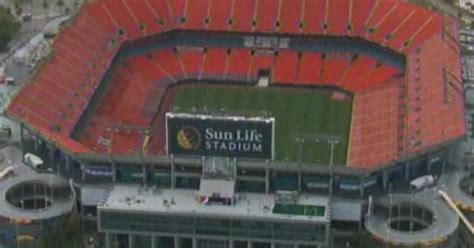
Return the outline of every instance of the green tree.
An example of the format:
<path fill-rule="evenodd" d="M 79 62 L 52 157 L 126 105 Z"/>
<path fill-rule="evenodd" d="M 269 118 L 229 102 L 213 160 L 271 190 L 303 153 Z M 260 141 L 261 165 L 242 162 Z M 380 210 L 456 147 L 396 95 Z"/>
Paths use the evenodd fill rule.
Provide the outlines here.
<path fill-rule="evenodd" d="M 59 8 L 61 13 L 63 12 L 63 7 L 65 6 L 65 2 L 62 0 L 57 0 L 56 4 Z"/>
<path fill-rule="evenodd" d="M 66 217 L 59 223 L 55 226 L 48 228 L 42 236 L 39 241 L 39 247 L 42 248 L 58 247 L 79 248 L 83 248 L 83 238 L 84 236 L 82 230 L 79 216 L 76 214 L 72 214 Z"/>
<path fill-rule="evenodd" d="M 14 18 L 9 11 L 5 8 L 1 6 L 0 7 L 0 24 L 1 22 L 0 29 L 0 51 L 3 51 L 7 49 L 8 45 L 8 44 L 11 40 L 14 34 L 19 30 L 20 26 L 21 25 L 17 22 L 16 22 Z"/>
<path fill-rule="evenodd" d="M 43 0 L 42 3 L 42 8 L 43 8 L 45 12 L 45 16 L 48 17 L 49 17 L 49 9 L 50 5 L 48 0 Z"/>

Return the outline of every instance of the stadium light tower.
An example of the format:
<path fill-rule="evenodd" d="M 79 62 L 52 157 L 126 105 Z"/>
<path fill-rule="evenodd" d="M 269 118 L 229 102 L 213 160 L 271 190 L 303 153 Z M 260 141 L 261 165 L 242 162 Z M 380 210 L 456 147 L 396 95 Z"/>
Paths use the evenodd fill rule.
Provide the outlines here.
<path fill-rule="evenodd" d="M 336 135 L 331 135 L 311 134 L 306 134 L 302 135 L 298 135 L 295 139 L 299 144 L 299 161 L 301 165 L 302 153 L 302 143 L 307 140 L 313 141 L 317 143 L 323 142 L 331 144 L 330 145 L 330 153 L 329 170 L 330 176 L 329 191 L 329 195 L 332 196 L 333 186 L 333 175 L 334 157 L 334 153 L 335 145 L 339 144 L 341 140 L 340 136 Z"/>

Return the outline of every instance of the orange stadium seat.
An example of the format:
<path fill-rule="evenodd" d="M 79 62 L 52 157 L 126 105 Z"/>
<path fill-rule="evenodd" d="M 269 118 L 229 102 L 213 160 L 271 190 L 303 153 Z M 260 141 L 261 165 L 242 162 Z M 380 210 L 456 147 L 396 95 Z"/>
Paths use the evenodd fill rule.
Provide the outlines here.
<path fill-rule="evenodd" d="M 134 17 L 127 9 L 122 0 L 104 0 L 104 4 L 103 7 L 114 23 L 120 27 L 124 31 L 126 36 L 129 39 L 135 39 L 141 37 L 142 33 L 140 29 L 140 23 Z"/>
<path fill-rule="evenodd" d="M 397 129 L 399 110 L 398 98 L 400 87 L 399 88 L 400 81 L 395 81 L 380 85 L 368 92 L 355 95 L 353 102 L 353 118 L 352 123 L 349 163 L 355 167 L 360 169 L 369 168 L 374 164 L 379 164 L 396 158 L 398 152 L 397 147 L 398 134 Z"/>
<path fill-rule="evenodd" d="M 208 49 L 204 56 L 204 60 L 200 77 L 204 79 L 222 79 L 224 75 L 225 69 L 225 63 L 224 63 L 227 59 L 227 49 L 219 48 Z"/>
<path fill-rule="evenodd" d="M 41 99 L 45 104 L 49 105 L 52 109 L 56 109 L 58 112 L 66 114 L 71 118 L 72 117 L 81 115 L 81 110 L 75 108 L 71 108 L 67 107 L 66 99 L 62 98 L 62 94 L 57 94 L 57 91 L 51 91 L 47 88 L 43 88 L 41 84 L 35 84 L 28 87 L 27 92 L 30 92 L 31 95 L 38 99 Z"/>
<path fill-rule="evenodd" d="M 174 53 L 173 49 L 167 48 L 169 49 L 164 49 L 151 53 L 154 55 L 153 56 L 152 60 L 158 65 L 159 65 L 168 77 L 173 78 L 172 80 L 175 81 L 184 77 L 184 73 L 180 63 L 175 52 Z"/>
<path fill-rule="evenodd" d="M 183 0 L 174 0 L 172 1 L 163 1 L 161 2 L 166 2 L 171 13 L 172 13 L 171 16 L 178 25 L 177 27 L 181 27 L 182 28 L 185 20 L 187 19 L 187 15 L 194 10 L 188 8 L 187 4 L 188 4 L 193 1 Z M 203 1 L 209 1 L 207 0 L 200 0 Z"/>
<path fill-rule="evenodd" d="M 185 71 L 186 77 L 194 78 L 198 78 L 200 74 L 200 71 L 202 66 L 204 54 L 202 50 L 198 49 L 189 49 L 182 47 L 184 48 L 178 48 L 178 54 Z"/>
<path fill-rule="evenodd" d="M 279 15 L 278 20 L 277 18 L 280 33 L 299 33 L 299 25 L 301 20 L 302 12 L 302 0 L 280 0 L 279 3 L 280 6 L 278 11 Z"/>
<path fill-rule="evenodd" d="M 426 22 L 422 24 L 412 36 L 409 40 L 408 44 L 405 48 L 401 49 L 405 52 L 409 52 L 413 49 L 411 48 L 416 48 L 418 47 L 429 38 L 438 33 L 439 33 L 439 31 L 442 26 L 442 17 L 438 15 L 431 15 Z"/>
<path fill-rule="evenodd" d="M 297 53 L 291 51 L 283 50 L 277 55 L 275 60 L 275 64 L 273 68 L 273 72 L 272 81 L 276 83 L 292 83 L 295 81 L 297 74 L 297 68 L 298 62 L 297 64 L 298 57 Z"/>
<path fill-rule="evenodd" d="M 234 0 L 210 0 L 210 12 L 209 16 L 206 17 L 210 19 L 208 21 L 208 25 L 210 30 L 220 31 L 224 31 L 229 29 L 229 22 L 231 15 L 232 8 L 232 4 Z"/>
<path fill-rule="evenodd" d="M 276 29 L 276 24 L 278 13 L 278 1 L 272 0 L 258 0 L 257 3 L 255 19 L 255 26 L 253 27 L 253 31 L 258 32 L 274 32 Z"/>
<path fill-rule="evenodd" d="M 394 11 L 396 10 L 397 6 L 401 3 L 400 1 L 382 0 L 377 0 L 375 3 L 373 8 L 368 18 L 367 19 L 365 24 L 366 28 L 365 33 L 365 37 L 366 37 L 377 30 L 377 28 L 384 19 Z"/>
<path fill-rule="evenodd" d="M 361 36 L 366 33 L 365 32 L 365 23 L 369 16 L 373 8 L 376 1 L 377 0 L 357 0 L 357 4 L 353 4 L 352 6 L 352 10 L 350 15 L 350 19 L 348 21 L 348 25 L 350 25 L 350 30 L 347 32 L 352 36 Z"/>
<path fill-rule="evenodd" d="M 304 4 L 303 13 L 304 11 L 302 23 L 300 23 L 304 34 L 310 34 L 315 35 L 323 33 L 323 28 L 325 20 L 326 12 L 326 5 L 328 0 L 305 0 Z"/>
<path fill-rule="evenodd" d="M 233 80 L 242 80 L 242 81 L 246 80 L 248 71 L 249 71 L 250 57 L 251 56 L 249 50 L 245 49 L 232 49 L 227 64 L 226 79 Z"/>
<path fill-rule="evenodd" d="M 303 84 L 321 84 L 321 74 L 322 62 L 320 53 L 304 52 L 306 53 L 302 53 L 299 63 L 298 73 L 297 78 L 297 82 Z"/>
<path fill-rule="evenodd" d="M 400 25 L 397 29 L 392 35 L 391 39 L 387 42 L 387 46 L 388 46 L 396 50 L 398 50 L 403 46 L 404 42 L 408 41 L 413 34 L 417 31 L 418 27 L 420 27 L 428 20 L 431 13 L 427 10 L 423 8 L 412 8 L 412 12 L 410 12 L 408 19 L 404 23 L 400 23 Z"/>
<path fill-rule="evenodd" d="M 93 16 L 86 11 L 82 11 L 77 17 L 76 15 L 75 24 L 66 27 L 76 31 L 77 35 L 82 37 L 81 41 L 83 41 L 91 44 L 91 46 L 98 47 L 104 47 L 108 44 L 106 44 L 109 40 L 109 35 L 107 35 L 107 31 L 104 25 L 100 24 Z"/>
<path fill-rule="evenodd" d="M 69 105 L 68 107 L 76 111 L 81 112 L 85 104 L 86 100 L 83 98 L 75 96 L 74 92 L 68 87 L 64 84 L 60 84 L 52 80 L 45 75 L 45 73 L 41 74 L 32 80 L 32 84 L 38 84 L 42 88 L 50 92 L 54 92 L 66 102 L 65 105 Z M 60 92 L 60 94 L 56 93 Z"/>
<path fill-rule="evenodd" d="M 164 29 L 160 26 L 160 19 L 161 19 L 147 0 L 128 0 L 123 2 L 126 7 L 134 18 L 138 21 L 141 31 L 147 34 L 154 34 L 159 32 Z"/>
<path fill-rule="evenodd" d="M 143 0 L 148 8 L 149 5 L 151 11 L 158 17 L 158 22 L 162 27 L 164 30 L 168 30 L 176 27 L 178 20 L 174 18 L 171 7 L 168 3 L 170 1 L 163 1 L 147 0 Z"/>
<path fill-rule="evenodd" d="M 356 82 L 348 86 L 349 91 L 358 92 L 366 90 L 380 83 L 388 80 L 400 73 L 399 70 L 393 67 L 384 65 L 379 65 L 381 66 L 376 67 L 368 74 Z"/>
<path fill-rule="evenodd" d="M 92 15 L 98 22 L 98 23 L 102 24 L 104 28 L 110 32 L 114 33 L 117 32 L 120 27 L 118 27 L 114 21 L 104 7 L 105 6 L 104 2 L 100 2 L 99 1 L 95 2 L 91 2 L 90 4 L 86 5 L 85 6 L 85 11 L 86 11 Z"/>
<path fill-rule="evenodd" d="M 323 66 L 322 69 L 322 75 L 321 82 L 328 85 L 336 85 L 339 81 L 343 74 L 350 65 L 351 60 L 351 56 L 347 54 L 331 53 L 326 54 L 322 61 Z"/>
<path fill-rule="evenodd" d="M 161 84 L 167 85 L 168 83 L 175 82 L 175 78 L 170 75 L 161 65 L 156 62 L 154 57 L 150 58 L 141 57 L 137 57 L 137 58 L 133 60 L 137 67 L 143 68 L 142 69 L 143 73 L 147 74 L 148 76 L 153 78 L 158 82 Z"/>
<path fill-rule="evenodd" d="M 338 82 L 338 85 L 343 88 L 345 88 L 349 85 L 353 83 L 356 83 L 359 79 L 365 75 L 366 75 L 375 67 L 376 63 L 376 61 L 372 58 L 365 56 L 359 55 L 358 57 L 353 60 L 349 70 L 347 70 Z"/>
<path fill-rule="evenodd" d="M 399 25 L 403 24 L 410 15 L 413 9 L 408 3 L 400 2 L 396 7 L 377 24 L 373 33 L 369 34 L 368 39 L 378 43 L 383 44 L 393 35 L 392 33 L 397 29 Z"/>
<path fill-rule="evenodd" d="M 256 0 L 234 0 L 232 11 L 232 16 L 230 21 L 231 23 L 231 31 L 249 32 L 251 31 L 256 5 Z"/>
<path fill-rule="evenodd" d="M 211 0 L 202 0 L 198 1 L 187 1 L 186 6 L 186 18 L 185 23 L 181 26 L 185 29 L 197 29 L 201 30 L 205 29 L 207 25 L 206 25 L 205 21 L 207 17 L 210 8 L 209 3 L 213 1 Z"/>
<path fill-rule="evenodd" d="M 65 28 L 63 32 L 63 36 L 66 36 L 70 40 L 72 40 L 75 45 L 87 50 L 94 55 L 94 59 L 93 63 L 107 66 L 106 65 L 110 63 L 110 59 L 112 55 L 112 53 L 102 49 L 98 50 L 97 48 L 100 48 L 100 43 L 98 42 L 91 41 L 87 36 L 88 33 L 81 33 L 71 28 Z"/>
<path fill-rule="evenodd" d="M 350 9 L 350 4 L 351 0 L 329 0 L 328 2 L 326 22 L 327 22 L 327 28 L 326 33 L 332 35 L 338 36 L 342 36 L 346 35 L 348 30 L 347 28 Z"/>
<path fill-rule="evenodd" d="M 275 58 L 275 57 L 273 53 L 269 53 L 265 51 L 261 52 L 257 51 L 251 58 L 249 69 L 248 80 L 252 81 L 256 81 L 259 71 L 267 70 L 265 71 L 271 71 Z"/>

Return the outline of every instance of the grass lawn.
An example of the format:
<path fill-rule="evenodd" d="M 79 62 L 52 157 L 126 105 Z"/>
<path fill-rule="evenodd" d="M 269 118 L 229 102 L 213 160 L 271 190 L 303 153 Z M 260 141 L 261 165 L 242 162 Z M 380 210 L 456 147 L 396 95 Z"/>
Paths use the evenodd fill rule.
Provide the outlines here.
<path fill-rule="evenodd" d="M 199 109 L 218 110 L 223 108 L 230 113 L 250 113 L 257 115 L 263 111 L 269 112 L 275 119 L 275 159 L 279 161 L 291 161 L 298 162 L 300 151 L 298 143 L 294 140 L 297 135 L 310 134 L 337 135 L 343 141 L 335 146 L 334 163 L 338 165 L 345 165 L 346 161 L 352 106 L 352 100 L 339 101 L 331 99 L 331 95 L 326 91 L 321 91 L 312 89 L 272 87 L 268 88 L 262 88 L 243 86 L 194 85 L 190 86 L 184 85 L 175 88 L 175 98 L 171 106 L 178 107 L 180 112 L 190 111 L 193 107 Z M 302 163 L 330 164 L 330 144 L 323 142 L 307 141 L 303 142 L 302 151 Z"/>

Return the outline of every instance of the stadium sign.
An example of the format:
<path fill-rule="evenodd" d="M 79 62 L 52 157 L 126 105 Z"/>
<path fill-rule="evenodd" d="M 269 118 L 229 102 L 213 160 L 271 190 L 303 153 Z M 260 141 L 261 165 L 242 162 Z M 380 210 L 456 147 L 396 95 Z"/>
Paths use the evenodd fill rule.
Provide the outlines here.
<path fill-rule="evenodd" d="M 167 154 L 180 155 L 211 156 L 228 157 L 261 159 L 273 159 L 274 143 L 274 118 L 255 118 L 233 117 L 220 117 L 205 115 L 167 113 L 166 117 L 167 141 Z"/>

